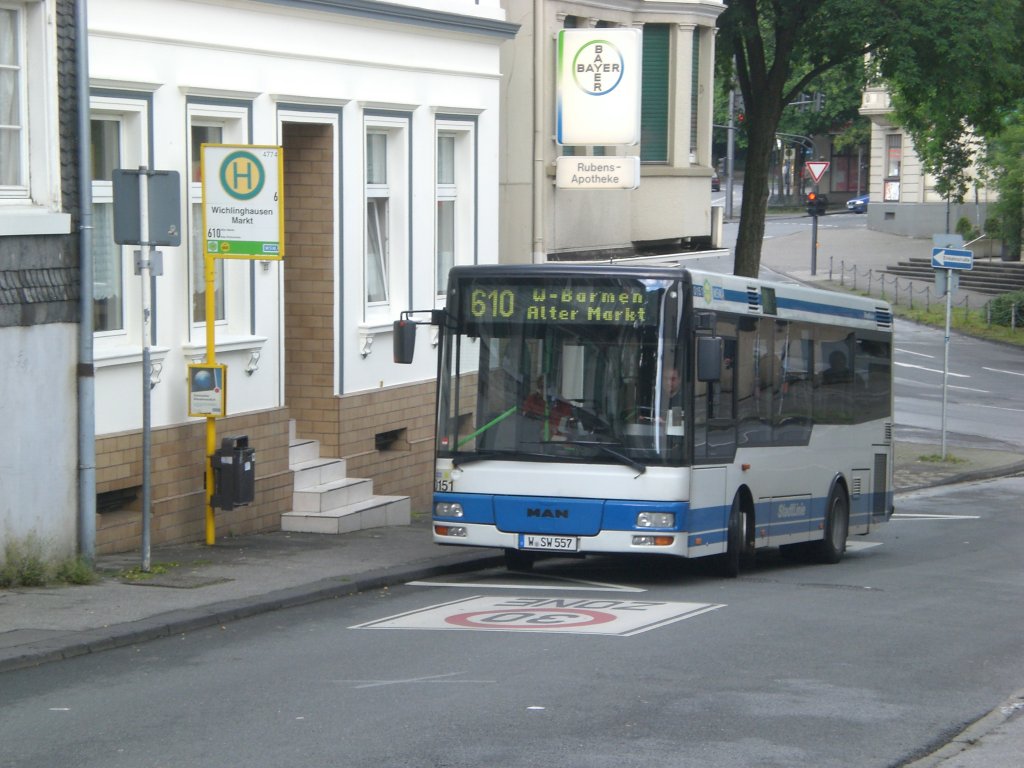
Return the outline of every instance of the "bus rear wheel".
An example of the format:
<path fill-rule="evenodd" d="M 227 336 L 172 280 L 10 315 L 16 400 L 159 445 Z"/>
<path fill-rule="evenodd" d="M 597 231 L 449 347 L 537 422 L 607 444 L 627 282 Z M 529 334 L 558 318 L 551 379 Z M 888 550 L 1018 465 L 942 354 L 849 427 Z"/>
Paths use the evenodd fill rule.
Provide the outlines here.
<path fill-rule="evenodd" d="M 533 552 L 508 548 L 504 550 L 504 557 L 507 570 L 515 572 L 528 572 L 532 570 L 535 560 L 535 553 Z"/>
<path fill-rule="evenodd" d="M 816 543 L 813 552 L 815 557 L 819 562 L 827 564 L 835 564 L 839 562 L 845 552 L 849 526 L 849 502 L 844 488 L 837 484 L 830 493 L 825 513 L 824 539 Z"/>

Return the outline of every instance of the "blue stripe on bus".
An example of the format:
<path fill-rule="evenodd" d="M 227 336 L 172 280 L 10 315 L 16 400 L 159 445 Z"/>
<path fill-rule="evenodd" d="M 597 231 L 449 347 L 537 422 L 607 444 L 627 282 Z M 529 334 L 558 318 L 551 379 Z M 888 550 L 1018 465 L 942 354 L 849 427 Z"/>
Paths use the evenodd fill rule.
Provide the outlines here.
<path fill-rule="evenodd" d="M 863 320 L 873 322 L 877 319 L 875 309 L 868 309 L 840 306 L 814 301 L 776 296 L 776 308 L 805 312 L 828 317 Z M 750 297 L 746 290 L 727 289 L 723 292 L 725 300 L 737 303 L 750 304 Z M 758 294 L 758 302 L 760 305 L 760 294 Z"/>
<path fill-rule="evenodd" d="M 691 547 L 725 542 L 730 505 L 694 508 L 687 502 L 652 502 L 629 500 L 608 500 L 480 494 L 434 493 L 434 502 L 460 503 L 463 511 L 462 517 L 432 515 L 438 521 L 496 525 L 504 531 L 588 536 L 603 531 L 659 532 L 688 532 Z M 759 539 L 766 534 L 770 545 L 772 537 L 815 532 L 822 528 L 828 499 L 820 497 L 808 500 L 808 514 L 792 519 L 772 518 L 772 502 L 760 502 L 755 505 L 755 535 Z M 851 501 L 849 525 L 860 526 L 886 519 L 889 513 L 875 514 L 874 508 L 891 509 L 894 495 L 891 490 L 877 494 L 869 493 Z M 675 525 L 665 528 L 641 528 L 636 526 L 637 514 L 642 511 L 669 512 L 675 514 Z M 876 495 L 881 497 L 882 504 L 876 506 Z M 506 512 L 503 516 L 497 511 L 504 508 Z"/>

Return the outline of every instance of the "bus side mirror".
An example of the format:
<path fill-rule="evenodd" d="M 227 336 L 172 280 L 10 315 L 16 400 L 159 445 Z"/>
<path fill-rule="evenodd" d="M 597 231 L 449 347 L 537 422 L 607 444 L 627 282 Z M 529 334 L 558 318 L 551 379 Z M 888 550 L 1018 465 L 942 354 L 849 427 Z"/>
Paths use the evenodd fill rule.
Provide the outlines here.
<path fill-rule="evenodd" d="M 408 319 L 400 319 L 393 322 L 393 359 L 396 364 L 412 364 L 415 348 L 416 323 Z"/>
<path fill-rule="evenodd" d="M 700 382 L 712 382 L 719 381 L 721 377 L 721 365 L 723 348 L 722 339 L 718 337 L 697 337 L 697 377 Z"/>

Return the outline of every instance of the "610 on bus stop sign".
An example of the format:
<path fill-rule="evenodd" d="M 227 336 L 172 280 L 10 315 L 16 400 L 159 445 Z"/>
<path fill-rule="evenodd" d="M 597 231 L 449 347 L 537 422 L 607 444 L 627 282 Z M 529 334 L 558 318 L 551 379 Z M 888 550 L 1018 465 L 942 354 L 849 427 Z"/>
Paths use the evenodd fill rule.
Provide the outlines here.
<path fill-rule="evenodd" d="M 204 250 L 207 255 L 220 258 L 252 258 L 262 260 L 279 260 L 284 256 L 283 239 L 284 228 L 283 207 L 283 160 L 281 148 L 276 146 L 204 144 L 201 148 Z"/>

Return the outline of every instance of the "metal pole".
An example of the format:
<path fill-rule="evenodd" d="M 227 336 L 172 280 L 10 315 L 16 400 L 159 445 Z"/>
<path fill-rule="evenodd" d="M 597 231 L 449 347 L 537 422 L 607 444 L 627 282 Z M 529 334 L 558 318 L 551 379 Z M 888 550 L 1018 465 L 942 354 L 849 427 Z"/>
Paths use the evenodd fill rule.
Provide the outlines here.
<path fill-rule="evenodd" d="M 735 89 L 730 89 L 728 103 L 727 149 L 726 164 L 726 190 L 725 213 L 726 219 L 732 219 L 733 213 L 734 169 L 735 143 Z"/>
<path fill-rule="evenodd" d="M 953 269 L 947 269 L 946 294 L 946 311 L 945 326 L 942 406 L 941 457 L 944 462 L 947 456 L 946 431 L 947 398 L 948 382 L 950 335 L 952 304 L 952 292 Z"/>
<path fill-rule="evenodd" d="M 215 517 L 212 499 L 214 490 L 213 456 L 216 450 L 216 418 L 211 415 L 206 418 L 206 507 L 205 524 L 206 544 L 211 546 L 216 543 Z M 206 331 L 207 365 L 212 366 L 216 365 L 215 334 L 215 314 L 216 310 L 215 291 L 216 259 L 212 254 L 204 253 Z"/>
<path fill-rule="evenodd" d="M 139 178 L 140 214 L 140 235 L 139 270 L 141 282 L 142 310 L 142 395 L 143 413 L 142 442 L 142 558 L 141 569 L 149 573 L 151 566 L 151 532 L 150 528 L 151 506 L 151 481 L 150 477 L 151 455 L 151 383 L 152 379 L 151 360 L 151 246 L 149 240 L 149 172 L 143 165 Z"/>
<path fill-rule="evenodd" d="M 79 352 L 77 382 L 78 404 L 78 553 L 91 565 L 95 559 L 96 519 L 95 397 L 93 277 L 94 269 L 92 254 L 93 233 L 92 198 L 92 181 L 89 138 L 90 132 L 87 0 L 78 0 L 75 4 L 75 66 L 76 70 L 79 195 L 79 247 L 80 283 Z"/>
<path fill-rule="evenodd" d="M 812 237 L 811 260 L 811 275 L 816 276 L 817 254 L 818 221 L 819 216 L 815 213 L 812 217 Z"/>

